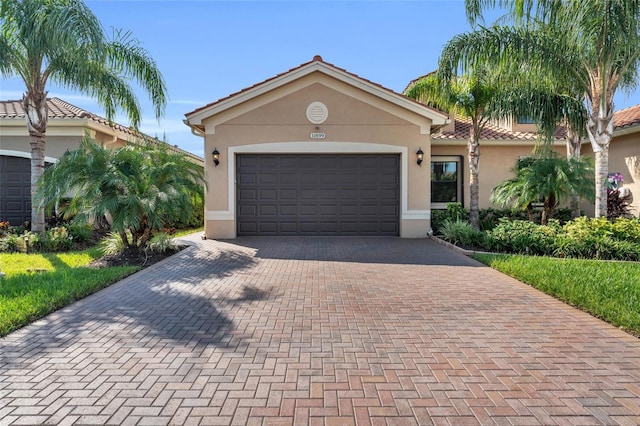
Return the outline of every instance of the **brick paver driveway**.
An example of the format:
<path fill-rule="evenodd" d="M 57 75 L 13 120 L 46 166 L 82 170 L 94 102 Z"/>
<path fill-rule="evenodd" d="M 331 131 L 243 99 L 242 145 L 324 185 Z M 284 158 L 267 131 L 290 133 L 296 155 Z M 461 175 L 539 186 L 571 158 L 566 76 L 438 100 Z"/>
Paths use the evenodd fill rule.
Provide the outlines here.
<path fill-rule="evenodd" d="M 428 240 L 403 240 L 392 238 L 243 238 L 229 242 L 193 240 L 193 246 L 170 259 L 0 340 L 0 423 L 163 424 L 523 424 L 640 424 L 640 340 Z"/>

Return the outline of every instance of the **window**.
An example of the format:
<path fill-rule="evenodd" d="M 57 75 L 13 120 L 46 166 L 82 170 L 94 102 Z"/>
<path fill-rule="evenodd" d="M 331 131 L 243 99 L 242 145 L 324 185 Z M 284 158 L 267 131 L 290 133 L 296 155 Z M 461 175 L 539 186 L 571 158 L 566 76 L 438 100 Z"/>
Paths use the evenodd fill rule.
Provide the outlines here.
<path fill-rule="evenodd" d="M 431 167 L 431 207 L 434 209 L 446 209 L 447 204 L 455 202 L 463 202 L 462 197 L 462 174 L 461 157 L 455 156 L 440 157 L 436 156 L 432 156 Z"/>
<path fill-rule="evenodd" d="M 521 116 L 517 117 L 517 124 L 535 124 L 535 119 L 534 121 L 533 117 L 525 116 Z"/>

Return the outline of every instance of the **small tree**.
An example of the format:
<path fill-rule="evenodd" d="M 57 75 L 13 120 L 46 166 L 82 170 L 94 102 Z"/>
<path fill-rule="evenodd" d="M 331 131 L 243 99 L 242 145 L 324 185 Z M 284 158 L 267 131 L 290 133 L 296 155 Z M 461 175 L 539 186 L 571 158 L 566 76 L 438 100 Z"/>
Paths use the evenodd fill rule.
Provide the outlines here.
<path fill-rule="evenodd" d="M 569 197 L 574 193 L 592 200 L 594 198 L 593 167 L 588 160 L 581 158 L 566 159 L 558 156 L 552 152 L 546 152 L 539 157 L 530 157 L 518 160 L 513 170 L 515 177 L 499 184 L 493 189 L 491 198 L 492 202 L 503 207 L 511 206 L 520 209 L 527 209 L 530 221 L 533 221 L 533 211 L 534 203 L 542 202 L 542 211 L 541 224 L 546 225 L 548 221 L 553 215 L 556 208 L 561 201 Z"/>
<path fill-rule="evenodd" d="M 163 146 L 127 146 L 112 150 L 101 147 L 89 139 L 84 139 L 79 149 L 65 153 L 59 161 L 46 170 L 37 196 L 48 208 L 59 207 L 72 193 L 70 202 L 65 208 L 88 220 L 99 220 L 106 215 L 112 219 L 112 229 L 119 234 L 125 247 L 134 246 L 143 247 L 150 239 L 155 231 L 162 230 L 165 224 L 192 214 L 194 195 L 202 191 L 203 177 L 202 167 L 189 160 L 185 155 L 171 151 Z M 132 244 L 128 242 L 127 231 L 132 237 Z"/>
<path fill-rule="evenodd" d="M 66 88 L 76 90 L 97 100 L 105 109 L 107 119 L 112 120 L 117 110 L 122 110 L 128 117 L 133 127 L 137 128 L 141 120 L 141 109 L 132 83 L 137 83 L 149 96 L 158 118 L 162 115 L 166 102 L 166 85 L 153 59 L 128 32 L 115 31 L 113 39 L 108 38 L 97 18 L 82 0 L 2 0 L 0 8 L 0 74 L 4 77 L 20 77 L 25 85 L 25 92 L 22 100 L 31 149 L 31 159 L 32 231 L 42 233 L 45 229 L 44 208 L 35 201 L 39 181 L 44 169 L 46 138 L 48 122 L 47 87 L 50 82 L 54 82 Z"/>

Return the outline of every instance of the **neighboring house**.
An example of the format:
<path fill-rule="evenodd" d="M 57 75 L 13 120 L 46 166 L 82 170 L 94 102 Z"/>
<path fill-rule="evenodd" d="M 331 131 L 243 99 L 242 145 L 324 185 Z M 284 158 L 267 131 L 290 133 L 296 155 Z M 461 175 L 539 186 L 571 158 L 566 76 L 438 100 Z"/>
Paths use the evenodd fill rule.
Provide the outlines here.
<path fill-rule="evenodd" d="M 609 151 L 609 173 L 620 172 L 624 178 L 623 186 L 629 188 L 633 198 L 631 204 L 632 212 L 635 217 L 640 217 L 640 105 L 637 105 L 615 112 L 614 117 L 614 127 L 613 138 L 610 144 Z M 584 141 L 582 148 L 582 154 L 588 156 L 593 156 L 593 152 L 590 142 Z M 594 214 L 594 206 L 585 206 L 585 210 L 589 216 Z"/>
<path fill-rule="evenodd" d="M 416 238 L 428 236 L 432 210 L 446 207 L 447 202 L 460 201 L 468 207 L 467 181 L 468 171 L 466 156 L 467 150 L 468 122 L 449 119 L 447 115 L 331 64 L 316 56 L 313 60 L 246 89 L 187 113 L 185 123 L 194 131 L 204 136 L 205 152 L 218 154 L 205 159 L 207 182 L 205 210 L 205 233 L 208 238 L 231 238 L 246 235 L 384 235 Z M 482 134 L 480 175 L 481 189 L 481 207 L 489 207 L 489 194 L 495 185 L 511 176 L 510 170 L 518 157 L 530 155 L 536 140 L 535 129 L 533 124 L 505 123 L 500 126 L 487 126 Z M 565 153 L 565 141 L 558 138 L 554 148 Z M 420 165 L 418 152 L 423 152 Z"/>
<path fill-rule="evenodd" d="M 0 101 L 0 221 L 8 220 L 14 226 L 21 225 L 30 218 L 31 212 L 30 178 L 31 174 L 29 137 L 26 126 L 22 101 L 16 100 Z M 138 133 L 128 127 L 115 123 L 109 124 L 108 120 L 70 104 L 58 98 L 48 98 L 49 118 L 46 139 L 45 161 L 50 165 L 68 150 L 77 149 L 81 140 L 87 134 L 105 147 L 115 148 L 134 143 L 164 143 L 146 135 Z M 170 149 L 182 152 L 195 162 L 204 165 L 203 159 L 171 145 Z"/>

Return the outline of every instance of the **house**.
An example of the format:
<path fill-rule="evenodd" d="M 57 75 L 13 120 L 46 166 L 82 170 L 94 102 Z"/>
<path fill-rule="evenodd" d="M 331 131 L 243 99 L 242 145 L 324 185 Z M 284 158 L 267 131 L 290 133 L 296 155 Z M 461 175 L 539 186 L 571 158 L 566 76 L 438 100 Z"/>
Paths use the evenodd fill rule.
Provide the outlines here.
<path fill-rule="evenodd" d="M 21 225 L 31 217 L 31 204 L 30 185 L 31 173 L 29 140 L 22 101 L 18 100 L 0 101 L 0 221 L 8 221 L 15 226 Z M 77 107 L 58 98 L 47 98 L 49 113 L 46 143 L 46 163 L 53 163 L 68 150 L 78 149 L 81 139 L 87 134 L 98 143 L 106 147 L 115 148 L 134 143 L 163 143 L 146 135 L 138 133 L 128 127 L 115 123 L 110 124 L 107 119 Z M 182 152 L 195 162 L 204 165 L 203 159 L 171 145 L 170 149 Z"/>
<path fill-rule="evenodd" d="M 313 60 L 241 91 L 187 113 L 185 123 L 204 138 L 205 151 L 213 154 L 204 161 L 207 184 L 205 210 L 205 233 L 208 238 L 234 238 L 238 236 L 301 235 L 386 235 L 417 239 L 429 235 L 431 210 L 445 207 L 447 202 L 460 201 L 468 207 L 466 147 L 469 122 L 452 119 L 442 113 L 329 63 L 317 55 Z M 487 126 L 482 135 L 480 175 L 481 189 L 481 207 L 489 207 L 489 195 L 494 185 L 510 177 L 510 170 L 519 156 L 529 156 L 536 140 L 534 125 L 525 123 L 506 123 Z M 553 148 L 565 153 L 565 142 L 559 137 Z"/>

